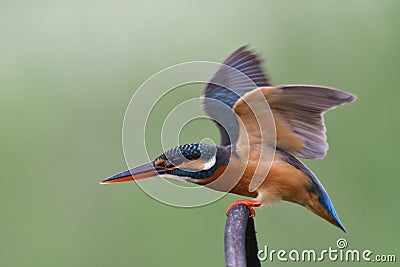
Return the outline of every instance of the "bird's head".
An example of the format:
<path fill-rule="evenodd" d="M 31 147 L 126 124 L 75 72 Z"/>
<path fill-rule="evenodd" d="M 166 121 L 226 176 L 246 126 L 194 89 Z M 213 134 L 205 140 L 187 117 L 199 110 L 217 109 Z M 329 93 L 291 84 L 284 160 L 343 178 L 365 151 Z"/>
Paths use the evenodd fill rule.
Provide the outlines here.
<path fill-rule="evenodd" d="M 155 176 L 196 183 L 201 183 L 215 176 L 216 172 L 220 167 L 224 167 L 228 164 L 230 155 L 230 149 L 223 147 L 218 147 L 206 144 L 199 143 L 195 144 L 187 144 L 175 147 L 161 154 L 157 158 L 150 162 L 117 174 L 100 182 L 103 184 L 109 184 L 137 180 Z"/>

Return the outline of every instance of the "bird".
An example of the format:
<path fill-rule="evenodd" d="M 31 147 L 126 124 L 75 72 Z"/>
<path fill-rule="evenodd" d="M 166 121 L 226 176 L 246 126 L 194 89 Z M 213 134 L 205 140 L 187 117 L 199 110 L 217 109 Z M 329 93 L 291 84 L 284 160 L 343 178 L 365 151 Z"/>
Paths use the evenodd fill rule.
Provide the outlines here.
<path fill-rule="evenodd" d="M 324 113 L 343 104 L 353 102 L 358 98 L 354 95 L 335 88 L 315 85 L 294 84 L 274 86 L 263 69 L 261 57 L 246 45 L 236 50 L 224 61 L 205 87 L 202 96 L 202 108 L 217 125 L 220 135 L 220 145 L 213 145 L 202 143 L 185 144 L 174 147 L 164 152 L 153 160 L 140 166 L 122 172 L 103 180 L 100 184 L 109 184 L 131 181 L 153 177 L 160 177 L 193 183 L 216 190 L 235 194 L 248 198 L 236 201 L 229 206 L 227 213 L 236 205 L 245 204 L 250 210 L 251 216 L 255 216 L 254 207 L 266 206 L 282 200 L 298 204 L 346 232 L 346 229 L 340 220 L 328 194 L 315 174 L 297 158 L 310 159 L 324 159 L 328 150 Z"/>

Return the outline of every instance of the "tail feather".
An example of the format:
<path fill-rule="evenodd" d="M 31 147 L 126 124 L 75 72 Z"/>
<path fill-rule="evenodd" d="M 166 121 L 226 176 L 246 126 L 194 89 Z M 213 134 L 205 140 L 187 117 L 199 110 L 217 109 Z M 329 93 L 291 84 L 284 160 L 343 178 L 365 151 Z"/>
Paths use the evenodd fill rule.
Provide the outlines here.
<path fill-rule="evenodd" d="M 315 175 L 309 170 L 312 175 L 311 180 L 315 191 L 309 192 L 314 195 L 312 196 L 310 203 L 305 204 L 306 208 L 307 208 L 319 216 L 325 219 L 335 225 L 341 229 L 346 233 L 346 229 L 340 220 L 330 199 L 329 196 L 324 188 Z M 319 199 L 317 200 L 314 199 L 314 196 Z"/>
<path fill-rule="evenodd" d="M 346 229 L 340 220 L 330 199 L 328 194 L 321 183 L 317 178 L 315 174 L 305 165 L 290 154 L 284 151 L 277 149 L 277 151 L 279 154 L 280 158 L 306 174 L 309 179 L 310 183 L 307 188 L 310 198 L 301 204 L 314 213 L 338 227 L 346 233 Z"/>

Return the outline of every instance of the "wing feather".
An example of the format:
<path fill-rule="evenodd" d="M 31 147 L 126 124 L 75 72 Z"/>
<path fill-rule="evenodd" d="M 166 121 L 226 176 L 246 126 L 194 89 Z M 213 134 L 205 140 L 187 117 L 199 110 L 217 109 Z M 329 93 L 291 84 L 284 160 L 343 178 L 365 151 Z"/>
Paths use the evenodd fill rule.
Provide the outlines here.
<path fill-rule="evenodd" d="M 235 113 L 242 119 L 244 124 L 248 125 L 247 129 L 253 129 L 259 122 L 255 121 L 255 116 L 244 115 L 244 113 L 249 112 L 249 107 L 255 107 L 260 106 L 260 103 L 267 101 L 273 115 L 274 123 L 271 123 L 269 118 L 264 119 L 269 121 L 268 126 L 264 125 L 262 131 L 264 131 L 263 141 L 269 142 L 273 145 L 275 145 L 271 140 L 272 136 L 276 132 L 276 147 L 290 153 L 294 156 L 310 159 L 320 159 L 326 156 L 328 146 L 323 115 L 327 111 L 343 104 L 355 101 L 356 97 L 354 95 L 332 88 L 308 85 L 284 85 L 275 87 L 263 87 L 253 91 L 245 95 L 235 104 L 234 109 Z M 255 136 L 253 133 L 248 133 L 250 145 L 255 144 L 260 142 L 259 138 L 251 138 Z M 245 135 L 240 134 L 240 139 Z M 264 97 L 260 97 L 260 91 Z M 254 108 L 253 111 L 259 112 Z M 272 129 L 275 125 L 275 131 Z"/>
<path fill-rule="evenodd" d="M 232 111 L 234 105 L 241 96 L 259 87 L 265 86 L 269 86 L 269 82 L 261 67 L 261 61 L 256 54 L 243 45 L 229 56 L 207 85 L 203 94 L 203 107 L 206 112 L 216 123 L 220 131 L 221 139 L 221 145 L 229 145 L 237 141 L 238 133 L 238 125 Z"/>

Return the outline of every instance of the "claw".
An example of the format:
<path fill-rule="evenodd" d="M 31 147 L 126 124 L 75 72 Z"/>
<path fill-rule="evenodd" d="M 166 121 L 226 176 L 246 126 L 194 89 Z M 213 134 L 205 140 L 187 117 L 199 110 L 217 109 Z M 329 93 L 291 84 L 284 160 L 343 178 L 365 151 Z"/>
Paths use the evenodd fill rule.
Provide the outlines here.
<path fill-rule="evenodd" d="M 233 202 L 228 208 L 226 214 L 227 215 L 228 215 L 232 208 L 236 206 L 241 204 L 247 206 L 250 211 L 251 215 L 249 216 L 253 218 L 256 216 L 255 209 L 254 211 L 253 207 L 258 207 L 262 204 L 255 200 L 240 200 Z"/>

